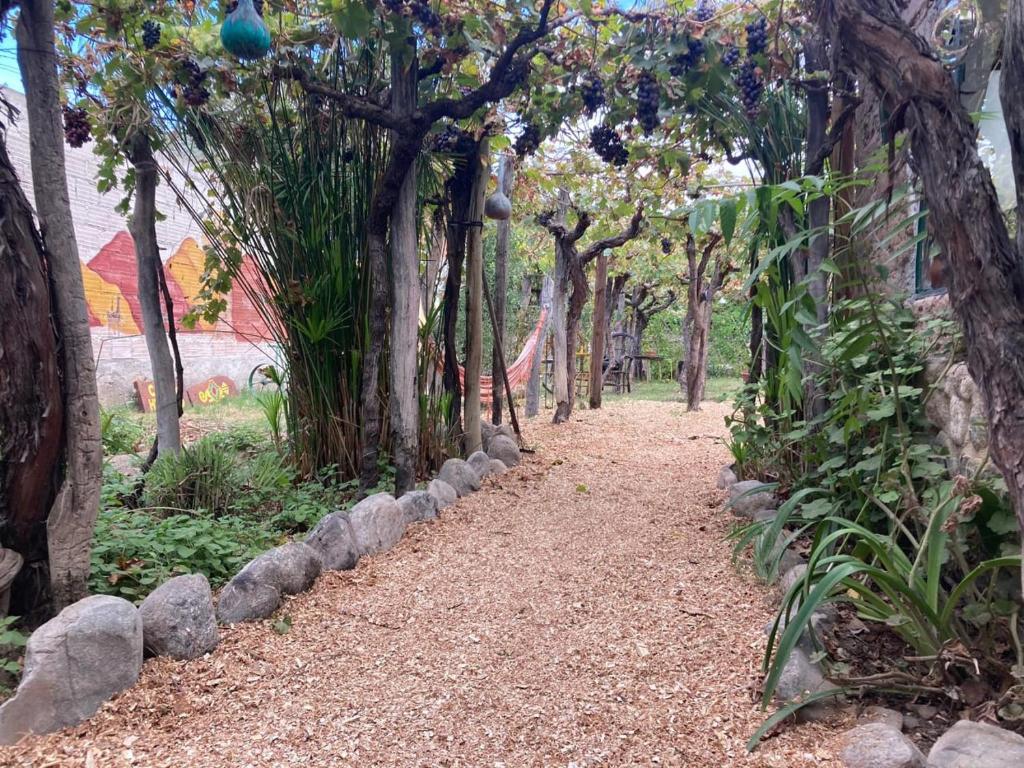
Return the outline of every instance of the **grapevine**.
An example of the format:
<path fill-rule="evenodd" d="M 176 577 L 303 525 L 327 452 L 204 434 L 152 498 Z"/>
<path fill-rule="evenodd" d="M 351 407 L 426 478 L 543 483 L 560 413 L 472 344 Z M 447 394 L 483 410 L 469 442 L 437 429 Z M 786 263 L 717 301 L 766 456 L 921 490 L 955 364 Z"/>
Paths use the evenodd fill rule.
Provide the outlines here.
<path fill-rule="evenodd" d="M 766 17 L 762 16 L 746 26 L 747 38 L 747 51 L 749 56 L 754 56 L 765 51 L 768 43 L 767 28 L 767 21 Z"/>
<path fill-rule="evenodd" d="M 593 116 L 599 108 L 606 103 L 606 99 L 603 82 L 597 76 L 590 76 L 585 79 L 581 85 L 580 89 L 584 105 L 584 110 L 588 116 Z"/>
<path fill-rule="evenodd" d="M 744 61 L 736 81 L 741 90 L 741 98 L 748 115 L 756 115 L 764 90 L 764 86 L 760 78 L 757 62 L 749 58 Z"/>
<path fill-rule="evenodd" d="M 539 129 L 532 123 L 527 122 L 522 133 L 517 139 L 514 146 L 517 156 L 521 157 L 532 154 L 539 148 L 541 138 Z"/>
<path fill-rule="evenodd" d="M 145 20 L 142 26 L 142 39 L 143 45 L 146 50 L 151 50 L 159 44 L 161 36 L 161 26 L 152 20 Z"/>
<path fill-rule="evenodd" d="M 91 129 L 85 109 L 63 105 L 62 109 L 65 137 L 68 144 L 75 149 L 81 147 L 91 139 Z"/>
<path fill-rule="evenodd" d="M 643 130 L 645 135 L 650 135 L 659 124 L 658 111 L 660 99 L 660 94 L 657 82 L 654 76 L 650 71 L 645 70 L 639 75 L 637 93 L 637 118 Z"/>
<path fill-rule="evenodd" d="M 628 161 L 629 154 L 620 137 L 614 129 L 606 125 L 600 125 L 593 128 L 590 135 L 590 146 L 604 161 L 618 167 L 624 166 Z"/>

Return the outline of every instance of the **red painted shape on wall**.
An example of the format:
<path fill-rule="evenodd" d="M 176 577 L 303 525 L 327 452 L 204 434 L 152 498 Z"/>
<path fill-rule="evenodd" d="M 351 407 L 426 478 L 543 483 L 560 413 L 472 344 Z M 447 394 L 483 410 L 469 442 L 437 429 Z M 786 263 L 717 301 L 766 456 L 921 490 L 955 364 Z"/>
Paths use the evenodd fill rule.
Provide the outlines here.
<path fill-rule="evenodd" d="M 188 387 L 186 393 L 189 402 L 194 406 L 201 406 L 210 405 L 238 394 L 238 388 L 232 379 L 223 375 L 217 375 Z"/>
<path fill-rule="evenodd" d="M 105 280 L 115 285 L 120 289 L 128 304 L 133 319 L 138 327 L 142 328 L 142 315 L 138 295 L 134 241 L 127 231 L 120 231 L 88 262 L 88 267 Z M 168 289 L 174 304 L 174 311 L 176 326 L 181 333 L 189 330 L 180 326 L 180 319 L 187 310 L 188 306 L 184 293 L 172 274 L 165 270 Z"/>
<path fill-rule="evenodd" d="M 259 277 L 250 260 L 247 258 L 242 261 L 240 278 L 235 280 L 230 293 L 230 309 L 231 323 L 236 339 L 242 341 L 258 342 L 271 340 L 270 330 L 263 318 L 239 283 L 239 279 L 246 281 L 250 285 L 258 285 Z"/>

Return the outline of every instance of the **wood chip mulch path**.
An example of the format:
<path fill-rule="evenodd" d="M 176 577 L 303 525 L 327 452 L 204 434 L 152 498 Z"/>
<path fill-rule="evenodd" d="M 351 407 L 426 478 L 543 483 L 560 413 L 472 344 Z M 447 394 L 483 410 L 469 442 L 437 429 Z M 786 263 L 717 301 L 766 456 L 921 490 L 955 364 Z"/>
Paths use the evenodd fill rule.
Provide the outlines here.
<path fill-rule="evenodd" d="M 527 425 L 527 441 L 538 449 L 507 475 L 486 481 L 484 490 L 444 511 L 442 520 L 416 526 L 395 549 L 348 572 L 325 574 L 310 593 L 289 600 L 277 616 L 289 615 L 292 629 L 280 635 L 269 621 L 226 629 L 215 653 L 189 663 L 149 660 L 138 685 L 107 704 L 87 723 L 47 737 L 33 737 L 0 752 L 0 765 L 193 768 L 239 766 L 684 766 L 688 768 L 833 766 L 831 727 L 817 724 L 788 728 L 749 756 L 744 744 L 766 715 L 756 705 L 764 626 L 772 614 L 770 593 L 732 565 L 726 535 L 732 522 L 714 482 L 728 455 L 720 441 L 726 407 L 708 403 L 702 413 L 687 414 L 679 404 L 630 402 L 582 412 L 560 428 L 537 418 Z"/>

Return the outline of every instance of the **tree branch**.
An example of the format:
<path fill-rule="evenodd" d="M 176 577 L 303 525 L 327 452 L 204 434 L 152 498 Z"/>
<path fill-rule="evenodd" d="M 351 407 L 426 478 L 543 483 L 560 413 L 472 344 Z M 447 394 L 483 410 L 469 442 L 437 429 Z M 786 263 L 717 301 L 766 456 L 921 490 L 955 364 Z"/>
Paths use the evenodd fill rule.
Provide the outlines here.
<path fill-rule="evenodd" d="M 607 249 L 618 248 L 639 235 L 643 219 L 644 205 L 640 203 L 626 228 L 616 235 L 596 241 L 585 250 L 581 256 L 581 263 L 587 264 Z"/>

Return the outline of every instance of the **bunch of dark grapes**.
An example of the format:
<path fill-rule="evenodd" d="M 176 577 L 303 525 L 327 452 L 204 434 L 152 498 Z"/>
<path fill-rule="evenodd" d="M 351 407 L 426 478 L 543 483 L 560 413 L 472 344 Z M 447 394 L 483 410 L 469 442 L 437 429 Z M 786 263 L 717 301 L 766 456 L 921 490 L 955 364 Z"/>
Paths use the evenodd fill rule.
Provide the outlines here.
<path fill-rule="evenodd" d="M 670 73 L 674 76 L 679 77 L 685 75 L 687 71 L 697 66 L 706 49 L 703 40 L 696 38 L 688 37 L 687 42 L 687 51 L 676 56 L 670 68 Z"/>
<path fill-rule="evenodd" d="M 68 144 L 75 149 L 81 147 L 91 139 L 91 130 L 86 111 L 82 108 L 77 108 L 63 105 L 62 109 L 65 137 Z"/>
<path fill-rule="evenodd" d="M 672 240 L 666 237 L 663 237 L 660 242 L 662 252 L 665 256 L 670 255 L 673 249 L 673 244 Z"/>
<path fill-rule="evenodd" d="M 581 94 L 584 104 L 584 110 L 588 116 L 593 116 L 599 108 L 603 106 L 606 102 L 605 92 L 603 83 L 599 77 L 591 76 L 584 79 L 580 87 Z"/>
<path fill-rule="evenodd" d="M 734 45 L 730 45 L 722 55 L 722 63 L 727 67 L 732 67 L 740 60 L 740 50 Z"/>
<path fill-rule="evenodd" d="M 766 50 L 768 44 L 767 25 L 767 21 L 766 17 L 762 16 L 746 26 L 747 38 L 747 51 L 749 56 L 754 56 Z"/>
<path fill-rule="evenodd" d="M 182 64 L 181 79 L 183 84 L 181 90 L 182 98 L 188 106 L 197 107 L 201 106 L 209 100 L 210 94 L 204 85 L 205 80 L 207 75 L 193 59 L 188 59 Z"/>
<path fill-rule="evenodd" d="M 617 132 L 609 126 L 600 125 L 593 128 L 590 135 L 590 146 L 598 155 L 604 161 L 620 168 L 627 164 L 629 153 Z"/>
<path fill-rule="evenodd" d="M 660 94 L 657 82 L 652 72 L 645 70 L 639 75 L 637 91 L 637 118 L 645 135 L 650 135 L 660 122 L 657 114 L 660 100 Z"/>
<path fill-rule="evenodd" d="M 445 154 L 463 154 L 472 145 L 473 141 L 470 135 L 453 124 L 448 124 L 438 133 L 434 137 L 432 141 L 432 147 L 434 151 Z"/>
<path fill-rule="evenodd" d="M 540 132 L 536 125 L 529 122 L 525 124 L 523 131 L 517 139 L 514 146 L 514 150 L 518 157 L 522 157 L 533 154 L 539 147 L 541 140 Z"/>
<path fill-rule="evenodd" d="M 701 23 L 705 23 L 711 20 L 715 14 L 715 8 L 713 2 L 710 0 L 701 0 L 696 7 L 694 18 Z"/>
<path fill-rule="evenodd" d="M 764 85 L 760 78 L 756 62 L 748 57 L 744 62 L 736 79 L 737 84 L 741 90 L 741 96 L 745 109 L 749 115 L 754 115 L 758 112 L 759 103 L 764 91 Z"/>
<path fill-rule="evenodd" d="M 412 0 L 410 7 L 412 17 L 421 23 L 426 29 L 440 29 L 441 25 L 441 18 L 438 14 L 434 12 L 429 3 L 425 0 Z"/>
<path fill-rule="evenodd" d="M 161 36 L 161 26 L 153 20 L 145 20 L 142 26 L 142 39 L 143 45 L 146 50 L 151 50 L 159 44 Z"/>
<path fill-rule="evenodd" d="M 404 5 L 404 0 L 383 0 L 383 3 L 386 9 L 395 14 L 401 13 Z"/>

